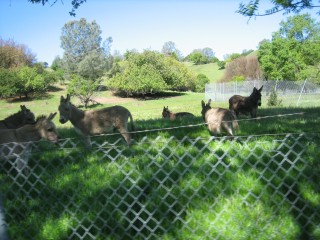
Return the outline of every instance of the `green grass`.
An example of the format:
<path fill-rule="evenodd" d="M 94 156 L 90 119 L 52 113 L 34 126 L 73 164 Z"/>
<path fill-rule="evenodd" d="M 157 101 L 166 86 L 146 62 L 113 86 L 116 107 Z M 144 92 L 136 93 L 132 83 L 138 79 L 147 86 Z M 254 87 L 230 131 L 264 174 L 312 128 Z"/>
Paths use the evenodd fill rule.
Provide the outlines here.
<path fill-rule="evenodd" d="M 55 119 L 62 138 L 72 138 L 72 144 L 66 140 L 64 146 L 57 147 L 41 141 L 40 151 L 32 154 L 29 163 L 33 173 L 26 178 L 16 175 L 9 164 L 0 167 L 0 190 L 4 195 L 10 239 L 79 239 L 81 235 L 85 239 L 125 239 L 181 239 L 297 239 L 320 238 L 320 202 L 319 185 L 320 106 L 315 104 L 298 107 L 267 108 L 265 100 L 257 115 L 262 116 L 301 112 L 305 114 L 278 118 L 263 119 L 255 121 L 241 121 L 237 140 L 231 141 L 222 138 L 212 139 L 205 125 L 183 128 L 138 133 L 134 135 L 134 142 L 130 149 L 126 147 L 122 139 L 114 145 L 120 135 L 92 137 L 92 141 L 97 142 L 90 150 L 84 148 L 82 141 L 70 125 L 62 125 Z M 204 98 L 204 94 L 187 93 L 181 94 L 170 94 L 150 100 L 137 100 L 121 104 L 131 110 L 137 131 L 175 127 L 202 123 L 200 101 Z M 53 92 L 48 99 L 38 100 L 24 103 L 38 115 L 57 111 L 60 97 L 65 92 Z M 174 111 L 188 111 L 195 114 L 197 118 L 174 122 L 160 118 L 163 106 L 167 106 Z M 14 113 L 22 102 L 8 103 L 0 101 L 1 110 L 6 106 L 11 106 L 10 111 Z M 215 103 L 212 105 L 227 107 L 226 103 Z M 106 92 L 102 92 L 102 96 L 111 96 Z M 303 131 L 309 134 L 299 136 Z M 107 104 L 94 107 L 110 106 Z M 8 114 L 1 111 L 1 116 Z M 249 117 L 241 116 L 242 120 Z M 103 147 L 96 147 L 104 143 Z"/>
<path fill-rule="evenodd" d="M 199 74 L 201 73 L 206 75 L 210 80 L 210 82 L 215 82 L 219 81 L 222 77 L 224 73 L 224 69 L 222 70 L 220 70 L 217 64 L 218 63 L 213 63 L 198 65 L 194 65 L 193 63 L 189 62 L 185 62 L 186 66 L 192 71 L 197 74 Z"/>

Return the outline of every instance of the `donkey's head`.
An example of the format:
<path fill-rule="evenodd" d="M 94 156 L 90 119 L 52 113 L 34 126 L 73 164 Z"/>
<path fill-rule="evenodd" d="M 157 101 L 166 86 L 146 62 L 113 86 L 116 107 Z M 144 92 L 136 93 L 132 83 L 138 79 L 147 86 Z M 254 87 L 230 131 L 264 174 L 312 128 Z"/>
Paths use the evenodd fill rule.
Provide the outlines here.
<path fill-rule="evenodd" d="M 261 92 L 263 88 L 263 87 L 262 85 L 260 89 L 258 89 L 255 87 L 254 86 L 253 91 L 250 96 L 251 101 L 257 105 L 257 106 L 261 106 Z"/>
<path fill-rule="evenodd" d="M 209 99 L 207 104 L 204 104 L 206 103 L 202 100 L 201 102 L 202 108 L 201 114 L 203 118 L 204 122 L 205 120 L 205 115 L 207 111 L 211 109 L 211 99 Z"/>
<path fill-rule="evenodd" d="M 62 96 L 61 96 L 59 108 L 58 108 L 60 115 L 60 120 L 59 118 L 60 123 L 64 124 L 65 123 L 70 119 L 71 115 L 71 109 L 70 96 L 68 93 L 66 98 L 65 98 Z"/>
<path fill-rule="evenodd" d="M 40 133 L 41 138 L 48 140 L 55 143 L 58 141 L 58 135 L 56 127 L 52 120 L 56 115 L 58 113 L 54 112 L 56 113 L 52 113 L 47 117 L 45 116 L 41 116 L 37 118 L 36 124 L 36 128 L 37 128 L 39 133 Z"/>
<path fill-rule="evenodd" d="M 165 107 L 164 106 L 162 113 L 163 118 L 170 118 L 170 113 L 171 113 L 168 107 L 169 106 Z"/>
<path fill-rule="evenodd" d="M 29 110 L 31 109 L 29 109 L 24 105 L 20 105 L 21 111 L 20 110 L 22 117 L 22 123 L 25 124 L 31 124 L 35 123 L 35 117 L 34 113 Z"/>

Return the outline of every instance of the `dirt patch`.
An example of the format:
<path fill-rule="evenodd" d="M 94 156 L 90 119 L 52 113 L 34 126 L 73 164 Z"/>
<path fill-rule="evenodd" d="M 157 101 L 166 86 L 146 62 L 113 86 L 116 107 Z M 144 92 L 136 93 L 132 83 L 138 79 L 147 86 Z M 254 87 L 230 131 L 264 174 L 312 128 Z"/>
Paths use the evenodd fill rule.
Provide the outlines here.
<path fill-rule="evenodd" d="M 94 102 L 95 101 L 101 104 L 111 104 L 126 103 L 134 101 L 137 101 L 137 99 L 131 98 L 124 98 L 113 96 L 111 97 L 98 97 L 94 98 Z"/>

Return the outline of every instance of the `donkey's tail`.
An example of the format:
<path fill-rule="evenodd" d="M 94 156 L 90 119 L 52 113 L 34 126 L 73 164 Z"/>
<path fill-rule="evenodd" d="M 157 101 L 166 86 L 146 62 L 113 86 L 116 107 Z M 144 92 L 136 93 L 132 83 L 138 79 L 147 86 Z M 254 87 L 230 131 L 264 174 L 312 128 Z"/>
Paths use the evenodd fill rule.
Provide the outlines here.
<path fill-rule="evenodd" d="M 129 115 L 131 127 L 131 131 L 135 131 L 134 123 L 133 122 L 133 118 L 130 112 L 129 111 Z"/>
<path fill-rule="evenodd" d="M 236 115 L 235 115 L 234 111 L 230 111 L 232 119 L 232 122 L 233 128 L 239 130 L 240 129 L 239 126 Z"/>

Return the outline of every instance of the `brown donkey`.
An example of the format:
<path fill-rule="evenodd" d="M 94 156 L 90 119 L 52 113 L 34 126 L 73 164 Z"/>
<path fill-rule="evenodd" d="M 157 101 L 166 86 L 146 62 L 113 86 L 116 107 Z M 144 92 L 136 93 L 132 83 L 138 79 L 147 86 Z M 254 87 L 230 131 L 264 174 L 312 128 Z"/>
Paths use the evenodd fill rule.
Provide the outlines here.
<path fill-rule="evenodd" d="M 209 131 L 213 133 L 216 136 L 221 133 L 221 129 L 231 136 L 234 136 L 234 129 L 239 129 L 238 122 L 237 122 L 234 114 L 230 110 L 222 108 L 211 108 L 210 103 L 211 105 L 211 100 L 210 98 L 207 104 L 202 100 L 201 105 L 202 105 L 202 109 L 201 113 L 204 120 L 208 125 Z"/>
<path fill-rule="evenodd" d="M 188 117 L 195 117 L 192 113 L 186 112 L 181 112 L 173 113 L 173 112 L 169 110 L 168 106 L 166 107 L 164 107 L 162 113 L 163 118 L 169 119 L 172 120 L 180 119 Z"/>
<path fill-rule="evenodd" d="M 58 139 L 58 135 L 55 124 L 52 121 L 56 114 L 56 113 L 48 115 L 48 117 L 44 116 L 38 117 L 34 124 L 27 124 L 17 129 L 0 129 L 0 156 L 6 159 L 15 158 L 17 159 L 18 170 L 21 170 L 27 166 L 28 157 L 26 154 L 28 153 L 30 142 L 38 141 L 42 139 L 48 140 L 52 142 L 57 143 Z"/>
<path fill-rule="evenodd" d="M 0 120 L 0 129 L 16 129 L 26 124 L 30 124 L 35 123 L 35 115 L 24 105 L 20 105 L 21 110 L 18 112 L 8 117 L 3 120 Z"/>
<path fill-rule="evenodd" d="M 241 113 L 250 113 L 252 118 L 256 118 L 257 116 L 257 112 L 258 106 L 261 106 L 261 92 L 263 88 L 263 86 L 259 89 L 255 88 L 254 86 L 253 91 L 250 96 L 246 97 L 240 96 L 241 95 L 236 95 L 232 96 L 229 100 L 229 110 L 234 111 L 237 116 Z"/>
<path fill-rule="evenodd" d="M 74 106 L 70 101 L 70 96 L 69 93 L 65 99 L 62 95 L 61 98 L 59 107 L 60 117 L 60 123 L 64 124 L 69 120 L 75 128 L 82 134 L 85 139 L 86 146 L 89 147 L 90 145 L 90 135 L 97 135 L 112 131 L 116 128 L 121 134 L 129 146 L 131 140 L 131 136 L 127 128 L 129 117 L 131 122 L 131 129 L 134 130 L 133 119 L 131 114 L 128 109 L 121 106 L 116 106 L 95 110 L 91 110 L 83 111 Z"/>

